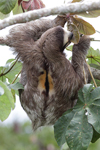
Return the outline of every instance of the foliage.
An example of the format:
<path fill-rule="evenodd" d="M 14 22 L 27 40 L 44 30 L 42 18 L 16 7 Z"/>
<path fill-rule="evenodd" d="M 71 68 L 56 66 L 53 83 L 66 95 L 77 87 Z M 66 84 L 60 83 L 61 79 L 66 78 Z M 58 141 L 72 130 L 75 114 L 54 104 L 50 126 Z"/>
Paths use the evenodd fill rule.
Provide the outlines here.
<path fill-rule="evenodd" d="M 36 9 L 44 8 L 45 6 L 41 0 L 18 0 L 18 5 L 21 5 L 23 11 L 27 10 L 28 11 Z"/>
<path fill-rule="evenodd" d="M 0 87 L 3 89 L 1 89 L 0 104 L 0 120 L 3 121 L 6 119 L 7 119 L 7 118 L 11 111 L 11 108 L 14 109 L 14 102 L 12 93 L 10 91 L 6 85 L 1 81 L 0 82 Z"/>
<path fill-rule="evenodd" d="M 89 64 L 93 64 L 91 65 L 92 67 L 94 63 L 95 66 L 94 68 L 96 68 L 100 70 L 100 50 L 99 49 L 95 50 L 91 47 L 90 48 L 87 55 L 88 61 Z M 97 68 L 97 66 L 98 66 L 98 67 Z"/>
<path fill-rule="evenodd" d="M 66 112 L 63 116 L 59 118 L 54 127 L 55 131 L 55 137 L 59 146 L 61 147 L 66 141 L 68 145 L 70 149 L 71 150 L 87 150 L 88 146 L 89 146 L 90 142 L 94 142 L 98 140 L 100 137 L 100 98 L 100 87 L 98 87 L 93 90 L 93 85 L 89 84 L 88 84 L 83 87 L 83 88 L 79 90 L 78 95 L 78 99 L 77 103 L 73 109 Z"/>
<path fill-rule="evenodd" d="M 60 148 L 58 147 L 54 137 L 53 131 L 54 132 L 52 127 L 45 127 L 42 129 L 37 130 L 39 131 L 34 132 L 32 131 L 31 124 L 28 122 L 27 122 L 23 124 L 22 125 L 16 122 L 16 123 L 13 124 L 13 126 L 0 126 L 0 150 L 50 150 L 60 150 Z M 99 150 L 100 148 L 100 140 L 99 140 L 94 144 L 90 144 L 88 150 Z M 65 144 L 62 150 L 68 150 L 68 146 L 66 145 Z"/>
<path fill-rule="evenodd" d="M 67 27 L 69 31 L 73 32 L 74 36 L 72 39 L 72 42 L 76 44 L 79 42 L 80 34 L 89 35 L 91 35 L 95 33 L 95 30 L 93 26 L 81 18 L 77 17 L 79 16 L 74 16 L 69 14 L 67 16 Z"/>
<path fill-rule="evenodd" d="M 0 1 L 0 12 L 4 13 L 2 14 L 7 14 L 15 7 L 17 0 L 4 0 Z"/>
<path fill-rule="evenodd" d="M 8 117 L 11 111 L 11 109 L 14 109 L 15 94 L 15 90 L 22 89 L 23 89 L 23 86 L 19 83 L 17 81 L 18 81 L 18 77 L 17 77 L 16 82 L 16 84 L 12 84 L 13 82 L 14 79 L 15 81 L 15 75 L 16 77 L 19 71 L 20 69 L 21 71 L 22 65 L 22 64 L 13 59 L 10 59 L 7 61 L 5 66 L 1 66 L 0 69 L 0 120 L 3 121 Z"/>
<path fill-rule="evenodd" d="M 8 127 L 0 127 L 0 150 L 50 150 L 48 149 L 53 150 L 59 150 L 59 147 L 58 147 L 56 142 L 54 138 L 53 132 L 53 128 L 47 127 L 45 127 L 45 128 L 33 133 L 31 126 L 32 125 L 28 122 L 24 123 L 26 124 L 21 125 L 17 123 L 13 123 L 15 124 L 11 127 L 10 126 Z"/>
<path fill-rule="evenodd" d="M 4 17 L 5 19 L 6 14 L 7 14 L 11 12 L 12 10 L 14 13 L 15 14 L 22 13 L 23 12 L 32 10 L 37 9 L 44 8 L 45 6 L 41 0 L 4 0 L 0 1 L 0 12 L 3 14 L 1 15 L 0 15 L 2 20 Z M 4 13 L 5 15 L 3 15 Z"/>

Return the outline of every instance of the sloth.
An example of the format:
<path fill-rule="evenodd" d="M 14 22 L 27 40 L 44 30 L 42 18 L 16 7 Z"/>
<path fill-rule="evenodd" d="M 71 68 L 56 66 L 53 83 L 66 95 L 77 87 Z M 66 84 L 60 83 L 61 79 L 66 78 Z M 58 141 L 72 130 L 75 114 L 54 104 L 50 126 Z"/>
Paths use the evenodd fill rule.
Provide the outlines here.
<path fill-rule="evenodd" d="M 72 54 L 72 58 L 71 62 L 67 59 L 64 53 L 65 48 L 72 39 L 73 35 L 70 31 L 65 31 L 65 30 L 59 22 L 59 24 L 51 23 L 43 19 L 44 20 L 39 20 L 16 26 L 10 30 L 8 35 L 0 40 L 0 42 L 12 47 L 14 52 L 17 53 L 17 57 L 23 62 L 23 68 L 21 73 L 20 82 L 24 87 L 24 90 L 20 89 L 19 91 L 20 101 L 23 108 L 31 120 L 32 122 L 33 130 L 36 130 L 38 127 L 46 125 L 53 125 L 62 114 L 75 105 L 77 98 L 78 89 L 82 88 L 85 83 L 85 79 L 87 83 L 89 79 L 89 74 L 87 66 L 85 60 L 86 55 L 90 45 L 90 38 L 87 36 L 82 36 L 78 44 L 73 44 Z"/>

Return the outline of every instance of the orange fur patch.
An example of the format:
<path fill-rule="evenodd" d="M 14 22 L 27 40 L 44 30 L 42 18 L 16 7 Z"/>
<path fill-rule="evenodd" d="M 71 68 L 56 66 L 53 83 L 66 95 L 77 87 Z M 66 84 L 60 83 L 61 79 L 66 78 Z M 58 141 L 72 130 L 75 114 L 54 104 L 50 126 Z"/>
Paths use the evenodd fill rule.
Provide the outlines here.
<path fill-rule="evenodd" d="M 38 88 L 40 91 L 41 92 L 46 91 L 46 85 L 45 87 L 46 77 L 46 71 L 44 69 L 44 74 L 40 75 L 39 78 Z M 49 88 L 49 92 L 53 90 L 54 86 L 53 85 L 53 80 L 50 74 L 48 72 L 48 76 Z"/>
<path fill-rule="evenodd" d="M 50 74 L 48 74 L 48 78 L 49 86 L 49 91 L 53 89 L 54 88 L 53 84 L 53 80 Z"/>
<path fill-rule="evenodd" d="M 44 71 L 44 74 L 40 75 L 39 78 L 39 82 L 38 87 L 41 92 L 44 90 L 45 90 L 45 86 L 46 76 L 46 71 Z"/>

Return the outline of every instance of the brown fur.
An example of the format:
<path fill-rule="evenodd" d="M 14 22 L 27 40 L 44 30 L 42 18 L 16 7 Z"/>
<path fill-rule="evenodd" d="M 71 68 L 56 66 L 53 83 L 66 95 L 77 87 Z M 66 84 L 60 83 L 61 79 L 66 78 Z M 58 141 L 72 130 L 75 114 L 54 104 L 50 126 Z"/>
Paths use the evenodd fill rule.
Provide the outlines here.
<path fill-rule="evenodd" d="M 52 26 L 46 20 L 40 23 L 40 21 L 28 23 L 23 25 L 17 26 L 11 30 L 10 34 L 8 35 L 6 39 L 3 39 L 6 44 L 14 48 L 15 53 L 16 52 L 18 57 L 23 61 L 23 68 L 20 81 L 24 87 L 24 91 L 20 91 L 20 99 L 22 106 L 30 118 L 32 122 L 34 130 L 41 126 L 50 124 L 54 124 L 57 119 L 66 111 L 70 108 L 72 108 L 76 100 L 78 91 L 84 84 L 83 66 L 85 69 L 87 82 L 88 80 L 88 71 L 87 67 L 85 63 L 85 57 L 90 44 L 90 39 L 84 36 L 80 39 L 79 43 L 73 46 L 72 57 L 72 62 L 70 63 L 66 58 L 62 51 L 64 31 L 63 31 L 62 27 L 56 27 L 52 28 Z M 47 24 L 51 26 L 47 27 Z"/>

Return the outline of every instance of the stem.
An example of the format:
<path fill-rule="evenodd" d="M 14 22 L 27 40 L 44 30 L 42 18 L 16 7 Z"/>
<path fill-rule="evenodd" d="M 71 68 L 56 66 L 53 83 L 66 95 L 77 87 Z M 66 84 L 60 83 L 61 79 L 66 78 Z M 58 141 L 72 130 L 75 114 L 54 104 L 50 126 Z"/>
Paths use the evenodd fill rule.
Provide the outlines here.
<path fill-rule="evenodd" d="M 96 40 L 93 38 L 91 38 L 91 41 L 100 42 L 100 40 Z"/>
<path fill-rule="evenodd" d="M 25 12 L 22 6 L 22 2 L 21 5 L 21 6 L 23 13 Z"/>
<path fill-rule="evenodd" d="M 86 61 L 86 63 L 87 65 L 92 79 L 96 88 L 97 88 L 97 85 L 93 76 L 89 65 Z"/>
<path fill-rule="evenodd" d="M 99 66 L 100 64 L 98 60 L 100 60 L 100 59 L 97 58 L 97 59 L 91 56 L 87 56 L 87 58 L 90 58 L 94 60 L 98 63 Z"/>
<path fill-rule="evenodd" d="M 65 49 L 72 52 L 72 50 L 68 48 Z"/>
<path fill-rule="evenodd" d="M 95 30 L 97 31 L 96 32 L 100 33 L 100 31 Z"/>
<path fill-rule="evenodd" d="M 87 84 L 86 77 L 86 75 L 85 70 L 83 65 L 83 69 L 84 79 L 85 84 Z"/>
<path fill-rule="evenodd" d="M 1 77 L 5 75 L 10 72 L 13 67 L 14 67 L 18 60 L 19 59 L 17 59 L 8 71 L 4 73 L 1 73 L 0 76 Z"/>
<path fill-rule="evenodd" d="M 12 82 L 11 84 L 13 84 L 16 80 L 21 72 L 21 69 L 20 71 Z"/>

